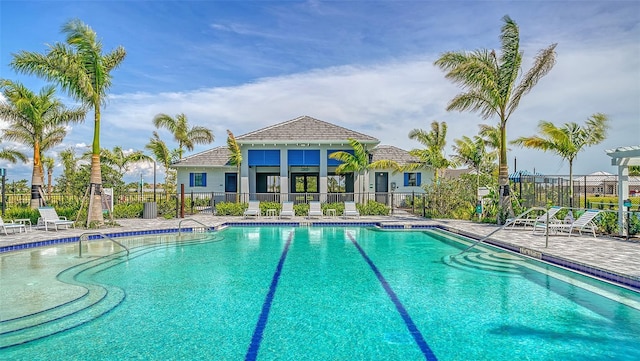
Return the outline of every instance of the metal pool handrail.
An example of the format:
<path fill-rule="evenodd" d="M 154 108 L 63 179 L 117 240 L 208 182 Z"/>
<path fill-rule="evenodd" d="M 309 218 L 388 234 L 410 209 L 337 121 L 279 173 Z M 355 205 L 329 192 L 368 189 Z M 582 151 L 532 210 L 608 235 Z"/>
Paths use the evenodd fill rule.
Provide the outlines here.
<path fill-rule="evenodd" d="M 86 235 L 86 239 L 88 242 L 88 236 L 91 235 L 98 235 L 115 243 L 125 249 L 127 253 L 127 256 L 129 256 L 129 249 L 121 243 L 110 237 L 100 232 L 94 231 L 90 232 L 86 232 L 82 233 L 79 237 L 79 257 L 82 257 L 82 247 L 81 243 L 84 235 L 85 237 Z"/>
<path fill-rule="evenodd" d="M 180 221 L 178 225 L 178 234 L 180 237 L 181 233 L 181 224 L 185 221 L 192 221 L 197 223 L 201 225 L 207 229 L 207 230 L 211 229 L 211 227 L 206 225 L 199 221 L 195 219 L 191 218 L 185 218 Z"/>
<path fill-rule="evenodd" d="M 468 247 L 456 255 L 455 256 L 461 255 L 465 253 L 476 246 L 484 241 L 494 234 L 512 224 L 524 216 L 533 211 L 541 210 L 545 211 L 548 209 L 541 207 L 533 207 L 510 220 L 509 220 L 503 225 L 499 228 L 491 232 L 487 235 L 480 239 L 476 241 Z M 548 213 L 547 216 L 548 218 Z M 547 222 L 548 224 L 548 219 Z"/>

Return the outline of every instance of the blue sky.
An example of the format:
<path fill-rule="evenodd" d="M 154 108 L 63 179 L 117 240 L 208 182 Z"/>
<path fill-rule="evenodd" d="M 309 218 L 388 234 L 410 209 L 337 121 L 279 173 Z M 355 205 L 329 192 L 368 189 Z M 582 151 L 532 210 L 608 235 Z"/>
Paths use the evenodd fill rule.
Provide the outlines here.
<path fill-rule="evenodd" d="M 576 175 L 600 171 L 616 172 L 604 150 L 621 146 L 640 145 L 640 1 L 213 1 L 0 1 L 0 77 L 22 82 L 36 92 L 47 83 L 37 78 L 18 74 L 8 67 L 14 53 L 23 50 L 45 52 L 47 44 L 65 41 L 59 29 L 66 21 L 77 17 L 96 30 L 106 52 L 121 44 L 127 52 L 126 60 L 114 71 L 109 100 L 102 114 L 101 147 L 143 150 L 155 129 L 151 121 L 157 113 L 186 114 L 191 124 L 209 127 L 215 134 L 214 144 L 198 146 L 190 155 L 226 143 L 226 128 L 238 135 L 303 115 L 307 115 L 356 130 L 407 150 L 421 146 L 406 136 L 414 128 L 428 129 L 433 120 L 448 122 L 447 153 L 452 154 L 453 139 L 477 134 L 479 123 L 496 124 L 498 119 L 482 119 L 475 113 L 446 112 L 446 104 L 461 90 L 444 78 L 444 73 L 432 64 L 442 52 L 454 50 L 498 49 L 502 17 L 507 14 L 519 24 L 525 72 L 539 50 L 557 42 L 557 65 L 522 101 L 507 125 L 508 139 L 536 134 L 538 121 L 582 123 L 597 111 L 609 115 L 611 126 L 607 140 L 580 153 L 573 165 Z M 549 174 L 568 174 L 568 164 L 553 154 L 512 146 L 509 155 L 510 172 L 517 158 L 517 168 Z M 85 123 L 70 127 L 66 142 L 47 154 L 55 157 L 60 150 L 75 146 L 81 154 L 92 141 L 92 112 Z M 30 166 L 5 164 L 9 179 L 30 179 Z M 131 168 L 127 181 L 139 179 L 141 173 L 150 181 L 151 165 L 141 164 Z M 159 132 L 170 147 L 175 147 L 168 133 Z M 69 106 L 75 103 L 60 91 L 59 95 Z M 3 141 L 1 147 L 20 147 Z M 54 177 L 61 173 L 61 167 L 55 168 Z"/>

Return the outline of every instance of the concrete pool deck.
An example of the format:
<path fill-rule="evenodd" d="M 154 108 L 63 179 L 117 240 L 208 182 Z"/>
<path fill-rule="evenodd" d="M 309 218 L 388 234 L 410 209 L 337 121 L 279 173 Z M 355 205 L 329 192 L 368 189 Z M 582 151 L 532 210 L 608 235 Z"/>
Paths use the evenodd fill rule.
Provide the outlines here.
<path fill-rule="evenodd" d="M 640 243 L 637 238 L 630 241 L 600 235 L 596 238 L 589 234 L 580 236 L 552 235 L 547 238 L 540 234 L 532 234 L 531 228 L 525 229 L 520 228 L 512 229 L 508 227 L 492 235 L 488 242 L 519 253 L 580 271 L 640 290 Z M 390 216 L 365 216 L 358 218 L 329 217 L 310 219 L 303 217 L 295 217 L 281 220 L 277 217 L 264 217 L 245 219 L 241 217 L 215 216 L 209 213 L 187 216 L 183 219 L 116 219 L 117 225 L 95 230 L 79 229 L 62 229 L 58 231 L 34 229 L 25 232 L 6 235 L 0 235 L 0 249 L 16 245 L 23 245 L 35 242 L 73 238 L 92 231 L 108 234 L 119 232 L 132 232 L 148 230 L 176 230 L 180 225 L 184 228 L 199 227 L 203 224 L 209 227 L 216 227 L 231 223 L 277 223 L 281 222 L 306 224 L 310 223 L 353 224 L 373 223 L 392 228 L 426 227 L 431 226 L 442 228 L 477 239 L 481 238 L 497 229 L 495 225 L 456 220 L 441 220 L 425 219 L 401 212 Z"/>

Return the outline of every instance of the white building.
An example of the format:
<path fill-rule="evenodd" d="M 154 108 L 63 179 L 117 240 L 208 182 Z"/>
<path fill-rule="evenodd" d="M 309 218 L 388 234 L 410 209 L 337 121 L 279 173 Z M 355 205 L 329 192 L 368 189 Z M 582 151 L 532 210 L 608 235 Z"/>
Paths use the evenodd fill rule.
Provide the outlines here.
<path fill-rule="evenodd" d="M 370 162 L 382 159 L 394 160 L 401 165 L 418 161 L 406 151 L 392 146 L 379 145 L 379 139 L 307 116 L 303 116 L 235 137 L 242 151 L 242 162 L 239 175 L 236 167 L 229 164 L 230 151 L 225 145 L 186 157 L 171 166 L 177 170 L 178 191 L 183 184 L 186 193 L 197 192 L 213 193 L 217 200 L 235 200 L 238 192 L 242 194 L 242 200 L 256 199 L 278 202 L 288 200 L 299 202 L 314 200 L 330 202 L 361 199 L 361 195 L 387 203 L 388 192 L 423 192 L 422 185 L 431 182 L 434 173 L 430 168 L 410 172 L 394 173 L 391 169 L 370 171 L 363 174 L 337 174 L 336 169 L 340 162 L 328 156 L 335 151 L 354 152 L 347 139 L 354 138 L 370 150 Z"/>

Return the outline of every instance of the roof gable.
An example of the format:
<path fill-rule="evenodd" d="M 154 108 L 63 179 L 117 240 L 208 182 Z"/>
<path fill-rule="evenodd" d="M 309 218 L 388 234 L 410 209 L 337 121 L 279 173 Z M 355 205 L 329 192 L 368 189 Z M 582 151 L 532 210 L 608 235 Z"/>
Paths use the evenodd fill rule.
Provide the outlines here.
<path fill-rule="evenodd" d="M 302 116 L 297 118 L 270 126 L 236 137 L 238 143 L 245 144 L 255 142 L 271 142 L 284 144 L 294 142 L 299 143 L 303 142 L 324 143 L 339 143 L 346 142 L 349 137 L 357 140 L 362 143 L 376 144 L 379 143 L 379 139 L 355 131 L 307 116 Z"/>
<path fill-rule="evenodd" d="M 231 152 L 226 146 L 220 146 L 215 148 L 198 153 L 184 158 L 176 163 L 172 164 L 172 166 L 186 166 L 219 166 L 217 167 L 226 166 L 230 166 L 228 164 Z"/>
<path fill-rule="evenodd" d="M 372 161 L 386 160 L 390 160 L 402 165 L 419 162 L 419 159 L 409 154 L 409 152 L 394 146 L 388 145 L 379 145 L 371 150 L 372 157 Z"/>

